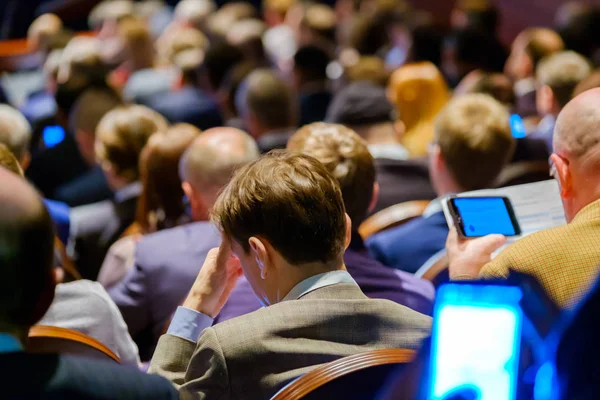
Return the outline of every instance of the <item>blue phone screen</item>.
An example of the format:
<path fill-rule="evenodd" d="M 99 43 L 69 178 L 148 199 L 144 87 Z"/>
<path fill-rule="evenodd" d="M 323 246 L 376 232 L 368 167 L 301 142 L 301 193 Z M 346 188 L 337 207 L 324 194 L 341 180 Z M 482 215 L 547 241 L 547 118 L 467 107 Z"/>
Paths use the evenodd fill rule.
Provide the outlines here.
<path fill-rule="evenodd" d="M 477 394 L 479 400 L 511 400 L 515 398 L 515 390 L 518 366 L 522 319 L 522 312 L 518 304 L 522 294 L 520 288 L 516 287 L 485 285 L 485 286 L 448 284 L 441 287 L 436 298 L 436 306 L 432 341 L 430 395 L 429 399 L 444 399 L 451 393 L 466 389 Z"/>
<path fill-rule="evenodd" d="M 454 204 L 462 220 L 465 236 L 470 237 L 483 236 L 491 234 L 501 234 L 507 236 L 513 236 L 517 234 L 514 227 L 508 210 L 502 198 L 471 198 L 465 197 L 453 199 Z"/>
<path fill-rule="evenodd" d="M 51 126 L 46 126 L 43 130 L 42 134 L 44 143 L 47 148 L 51 148 L 55 146 L 63 141 L 65 137 L 65 131 L 61 126 L 57 125 L 53 125 Z"/>
<path fill-rule="evenodd" d="M 517 139 L 526 137 L 526 131 L 525 126 L 521 117 L 517 114 L 512 114 L 509 121 L 512 133 L 512 136 Z"/>

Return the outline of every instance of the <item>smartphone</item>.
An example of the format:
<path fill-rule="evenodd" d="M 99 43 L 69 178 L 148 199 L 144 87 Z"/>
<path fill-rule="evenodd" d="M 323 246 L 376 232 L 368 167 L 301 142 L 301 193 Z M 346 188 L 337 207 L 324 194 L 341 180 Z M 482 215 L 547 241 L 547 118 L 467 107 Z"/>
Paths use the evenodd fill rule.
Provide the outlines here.
<path fill-rule="evenodd" d="M 511 129 L 512 135 L 513 137 L 518 139 L 526 137 L 527 134 L 525 126 L 521 117 L 517 114 L 512 114 L 510 117 L 509 121 Z"/>
<path fill-rule="evenodd" d="M 65 131 L 61 126 L 57 125 L 51 125 L 44 127 L 42 134 L 43 141 L 46 148 L 51 148 L 55 146 L 63 141 L 65 137 Z"/>
<path fill-rule="evenodd" d="M 517 220 L 510 200 L 506 197 L 453 197 L 448 200 L 448 206 L 453 217 L 455 224 L 460 235 L 468 238 L 485 236 L 491 234 L 501 234 L 505 236 L 517 236 L 521 234 L 521 230 Z"/>
<path fill-rule="evenodd" d="M 436 295 L 433 324 L 430 366 L 429 392 L 428 399 L 442 400 L 467 390 L 471 395 L 466 398 L 476 398 L 480 400 L 515 400 L 519 365 L 521 336 L 523 313 L 519 305 L 522 295 L 520 287 L 488 284 L 452 283 L 441 286 Z"/>

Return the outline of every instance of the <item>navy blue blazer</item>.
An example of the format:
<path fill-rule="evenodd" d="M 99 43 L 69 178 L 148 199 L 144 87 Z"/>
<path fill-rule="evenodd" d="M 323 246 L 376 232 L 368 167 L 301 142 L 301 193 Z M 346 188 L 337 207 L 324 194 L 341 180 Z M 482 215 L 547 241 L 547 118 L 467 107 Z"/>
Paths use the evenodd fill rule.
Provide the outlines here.
<path fill-rule="evenodd" d="M 109 288 L 108 293 L 119 308 L 134 340 L 138 345 L 141 361 L 150 360 L 158 340 L 176 308 L 183 302 L 198 274 L 210 249 L 220 245 L 221 235 L 215 226 L 208 222 L 195 222 L 189 224 L 147 235 L 136 245 L 134 266 L 119 283 Z"/>
<path fill-rule="evenodd" d="M 101 166 L 95 166 L 78 177 L 63 185 L 57 188 L 55 192 L 55 196 L 56 200 L 61 201 L 72 207 L 91 204 L 112 198 L 113 193 L 109 186 Z"/>
<path fill-rule="evenodd" d="M 378 233 L 367 240 L 366 245 L 372 257 L 387 266 L 412 273 L 416 272 L 430 258 L 444 248 L 449 231 L 444 214 L 440 211 L 426 218 L 420 217 L 398 227 Z"/>
<path fill-rule="evenodd" d="M 69 356 L 62 356 L 54 354 L 30 354 L 22 352 L 0 354 L 0 368 L 3 384 L 1 399 L 12 399 L 77 400 L 84 399 L 107 400 L 119 399 L 128 400 L 166 400 L 179 398 L 177 392 L 167 380 L 159 376 L 145 374 L 134 368 L 122 366 L 112 362 L 102 361 Z"/>
<path fill-rule="evenodd" d="M 303 126 L 315 122 L 321 122 L 325 120 L 326 113 L 332 100 L 332 96 L 331 92 L 325 90 L 321 91 L 304 94 L 300 96 L 300 119 L 299 126 Z"/>
<path fill-rule="evenodd" d="M 203 130 L 215 127 L 222 126 L 223 122 L 218 105 L 209 96 L 199 89 L 188 86 L 177 91 L 166 93 L 161 93 L 151 96 L 149 103 L 150 107 L 164 116 L 172 123 L 189 123 Z"/>

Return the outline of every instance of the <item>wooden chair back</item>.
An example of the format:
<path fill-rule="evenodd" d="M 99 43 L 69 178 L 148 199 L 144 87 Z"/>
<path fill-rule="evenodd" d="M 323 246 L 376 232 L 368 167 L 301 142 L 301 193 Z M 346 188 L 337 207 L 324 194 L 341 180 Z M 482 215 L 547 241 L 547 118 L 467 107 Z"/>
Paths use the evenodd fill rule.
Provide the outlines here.
<path fill-rule="evenodd" d="M 418 270 L 415 274 L 415 276 L 426 280 L 431 282 L 437 288 L 443 283 L 449 282 L 449 274 L 448 270 L 449 266 L 449 261 L 446 253 L 444 252 L 436 261 Z"/>
<path fill-rule="evenodd" d="M 29 330 L 27 351 L 31 353 L 39 353 L 37 354 L 52 353 L 74 355 L 97 359 L 108 360 L 120 363 L 119 357 L 113 353 L 110 349 L 96 339 L 77 331 L 65 328 L 51 326 L 35 325 Z"/>
<path fill-rule="evenodd" d="M 70 275 L 70 279 L 67 281 L 78 280 L 82 279 L 81 275 L 73 262 L 70 258 L 67 253 L 64 245 L 56 235 L 55 237 L 54 244 L 56 252 L 57 252 L 60 259 L 62 269 L 68 274 Z"/>
<path fill-rule="evenodd" d="M 359 227 L 359 233 L 364 240 L 371 236 L 382 231 L 401 225 L 417 217 L 421 216 L 429 204 L 430 200 L 416 200 L 397 204 L 382 210 L 368 217 Z"/>
<path fill-rule="evenodd" d="M 271 400 L 285 400 L 300 399 L 309 400 L 338 398 L 348 400 L 371 398 L 380 390 L 392 372 L 396 371 L 399 365 L 410 363 L 415 356 L 415 351 L 407 349 L 380 349 L 346 357 L 323 365 L 300 377 L 290 383 L 273 396 Z"/>
<path fill-rule="evenodd" d="M 525 161 L 507 165 L 502 171 L 496 181 L 496 187 L 505 187 L 537 182 L 551 179 L 549 172 L 549 165 L 547 161 Z"/>

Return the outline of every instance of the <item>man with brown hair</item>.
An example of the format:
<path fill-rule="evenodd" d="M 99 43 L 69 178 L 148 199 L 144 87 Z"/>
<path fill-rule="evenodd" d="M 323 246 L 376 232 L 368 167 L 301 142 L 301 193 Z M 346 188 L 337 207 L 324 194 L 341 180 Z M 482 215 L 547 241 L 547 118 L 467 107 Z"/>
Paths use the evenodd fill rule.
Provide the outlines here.
<path fill-rule="evenodd" d="M 490 96 L 481 94 L 469 94 L 453 99 L 438 116 L 435 131 L 435 140 L 431 147 L 429 158 L 431 180 L 439 198 L 432 201 L 422 216 L 402 226 L 375 235 L 367 241 L 367 246 L 373 257 L 387 266 L 414 273 L 435 254 L 443 250 L 448 233 L 448 227 L 442 210 L 441 199 L 450 194 L 487 188 L 493 186 L 495 180 L 512 155 L 517 141 L 512 136 L 509 120 L 509 115 L 504 106 Z"/>
<path fill-rule="evenodd" d="M 290 87 L 284 79 L 278 76 L 276 72 L 268 69 L 257 69 L 248 75 L 237 90 L 235 102 L 237 110 L 240 114 L 249 133 L 257 140 L 260 150 L 264 153 L 274 149 L 281 149 L 285 147 L 289 138 L 294 132 L 298 116 L 298 107 Z"/>
<path fill-rule="evenodd" d="M 348 271 L 365 294 L 370 298 L 388 299 L 425 314 L 431 314 L 434 290 L 431 284 L 402 271 L 390 269 L 370 258 L 357 229 L 377 201 L 379 188 L 375 180 L 375 165 L 366 143 L 357 133 L 341 125 L 322 123 L 315 123 L 303 127 L 290 138 L 287 149 L 315 157 L 324 164 L 339 182 L 346 211 L 351 221 L 351 241 L 344 254 L 344 262 Z M 255 311 L 261 306 L 253 298 L 253 293 L 247 281 L 241 279 L 218 317 L 219 322 Z"/>
<path fill-rule="evenodd" d="M 134 220 L 137 200 L 141 190 L 138 166 L 140 153 L 149 137 L 155 132 L 167 130 L 167 122 L 161 115 L 143 106 L 134 105 L 119 107 L 107 113 L 99 123 L 96 130 L 95 153 L 114 195 L 112 199 L 83 206 L 73 208 L 70 215 L 71 221 L 68 248 L 83 277 L 94 281 L 108 249 Z"/>
<path fill-rule="evenodd" d="M 588 60 L 577 53 L 570 51 L 564 51 L 550 56 L 543 59 L 539 64 L 536 71 L 537 79 L 539 86 L 537 93 L 536 103 L 538 112 L 543 118 L 540 122 L 536 131 L 530 137 L 546 140 L 550 154 L 553 150 L 552 143 L 552 138 L 557 116 L 565 105 L 571 100 L 575 89 L 578 84 L 591 74 L 592 70 L 591 66 Z"/>
<path fill-rule="evenodd" d="M 283 152 L 272 152 L 238 171 L 218 199 L 213 210 L 213 218 L 223 233 L 223 241 L 219 249 L 211 250 L 186 300 L 176 313 L 167 334 L 162 336 L 153 358 L 150 370 L 168 378 L 179 388 L 182 397 L 212 398 L 269 398 L 286 383 L 324 363 L 346 356 L 380 348 L 415 348 L 428 333 L 430 318 L 387 300 L 368 299 L 361 291 L 344 266 L 343 254 L 350 241 L 351 222 L 345 208 L 338 182 L 323 164 L 310 156 Z M 256 295 L 267 307 L 247 315 L 208 327 L 224 305 L 242 270 Z"/>

